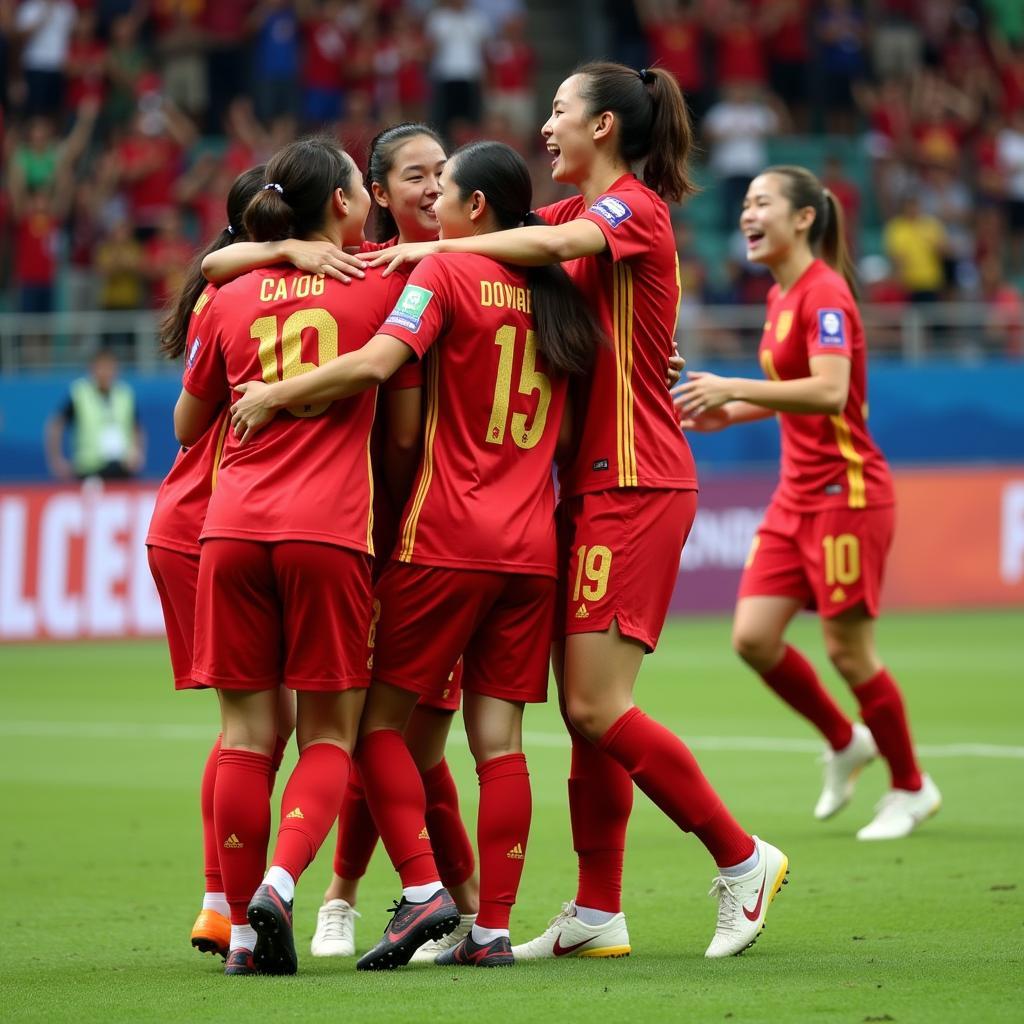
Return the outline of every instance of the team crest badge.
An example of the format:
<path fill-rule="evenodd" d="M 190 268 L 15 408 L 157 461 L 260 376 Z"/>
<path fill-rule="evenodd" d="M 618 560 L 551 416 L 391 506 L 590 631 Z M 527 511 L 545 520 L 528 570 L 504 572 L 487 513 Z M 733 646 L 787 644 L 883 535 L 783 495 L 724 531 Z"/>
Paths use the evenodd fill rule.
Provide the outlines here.
<path fill-rule="evenodd" d="M 793 318 L 793 312 L 790 310 L 783 310 L 779 315 L 775 328 L 775 337 L 777 342 L 783 342 L 788 335 L 792 326 Z"/>

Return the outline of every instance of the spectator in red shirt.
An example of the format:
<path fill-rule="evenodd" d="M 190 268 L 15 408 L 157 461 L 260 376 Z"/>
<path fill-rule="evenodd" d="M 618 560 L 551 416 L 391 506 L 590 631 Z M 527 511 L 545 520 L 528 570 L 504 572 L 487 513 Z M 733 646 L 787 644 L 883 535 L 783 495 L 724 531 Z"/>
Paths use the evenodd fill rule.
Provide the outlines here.
<path fill-rule="evenodd" d="M 526 23 L 523 17 L 514 17 L 506 21 L 496 37 L 488 42 L 486 48 L 489 90 L 486 101 L 487 113 L 506 119 L 513 132 L 524 138 L 531 135 L 537 125 L 534 104 L 534 53 L 526 37 Z"/>
<path fill-rule="evenodd" d="M 15 255 L 14 272 L 18 295 L 18 310 L 25 313 L 47 313 L 53 311 L 54 306 L 60 221 L 51 192 L 43 188 L 28 194 L 24 202 L 15 209 Z"/>
<path fill-rule="evenodd" d="M 67 78 L 67 107 L 76 111 L 86 99 L 102 104 L 107 89 L 106 76 L 108 48 L 96 35 L 96 13 L 91 8 L 83 7 L 79 11 L 72 37 L 65 69 Z"/>
<path fill-rule="evenodd" d="M 397 73 L 397 91 L 399 104 L 406 119 L 412 121 L 421 121 L 425 115 L 427 99 L 429 92 L 428 77 L 425 59 L 426 43 L 420 25 L 403 10 L 395 14 L 393 21 L 393 32 L 399 55 L 399 65 Z"/>
<path fill-rule="evenodd" d="M 718 85 L 722 87 L 740 83 L 766 86 L 768 81 L 765 42 L 761 34 L 752 3 L 747 0 L 724 0 L 720 8 L 715 8 L 709 15 L 711 29 L 716 39 L 716 67 Z"/>
<path fill-rule="evenodd" d="M 343 70 L 346 54 L 346 36 L 343 5 L 337 0 L 326 0 L 303 20 L 305 43 L 303 66 L 303 90 L 302 111 L 303 121 L 312 126 L 333 123 L 341 117 L 344 97 L 343 86 Z"/>
<path fill-rule="evenodd" d="M 160 216 L 156 232 L 144 246 L 145 262 L 145 272 L 150 282 L 150 304 L 152 308 L 162 308 L 178 293 L 183 279 L 184 271 L 194 253 L 194 246 L 184 235 L 181 216 L 178 208 L 173 206 L 166 209 Z"/>
<path fill-rule="evenodd" d="M 806 98 L 808 94 L 808 68 L 811 58 L 808 36 L 808 24 L 811 13 L 810 0 L 774 0 L 761 4 L 758 14 L 760 28 L 764 35 L 772 90 L 786 105 L 799 131 L 807 131 L 808 117 Z"/>

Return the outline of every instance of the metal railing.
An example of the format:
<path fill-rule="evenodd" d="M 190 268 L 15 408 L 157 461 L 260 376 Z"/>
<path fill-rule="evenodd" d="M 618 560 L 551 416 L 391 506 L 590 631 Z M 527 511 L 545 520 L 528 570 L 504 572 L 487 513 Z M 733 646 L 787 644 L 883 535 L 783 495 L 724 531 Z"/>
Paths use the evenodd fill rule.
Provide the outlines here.
<path fill-rule="evenodd" d="M 89 311 L 46 314 L 0 313 L 0 372 L 7 374 L 81 367 L 101 345 L 114 349 L 126 366 L 150 372 L 167 365 L 158 352 L 156 334 L 158 314 L 152 311 L 110 312 Z M 936 358 L 970 361 L 1009 356 L 1024 357 L 1024 312 L 1012 313 L 985 304 L 964 302 L 909 305 L 864 305 L 862 312 L 871 357 L 921 361 Z M 754 359 L 764 324 L 764 308 L 759 305 L 735 306 L 699 305 L 683 300 L 676 337 L 680 348 L 691 362 Z"/>

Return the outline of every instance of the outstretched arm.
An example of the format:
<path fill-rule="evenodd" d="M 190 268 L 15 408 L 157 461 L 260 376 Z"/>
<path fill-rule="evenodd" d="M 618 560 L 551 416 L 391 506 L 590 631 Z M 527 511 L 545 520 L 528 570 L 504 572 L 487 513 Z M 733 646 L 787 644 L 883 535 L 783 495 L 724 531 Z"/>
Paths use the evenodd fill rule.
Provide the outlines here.
<path fill-rule="evenodd" d="M 253 270 L 282 263 L 289 263 L 307 273 L 329 276 L 347 284 L 351 278 L 365 277 L 363 262 L 356 256 L 348 253 L 329 242 L 287 239 L 273 242 L 237 242 L 207 255 L 202 262 L 202 274 L 214 284 L 222 285 Z"/>

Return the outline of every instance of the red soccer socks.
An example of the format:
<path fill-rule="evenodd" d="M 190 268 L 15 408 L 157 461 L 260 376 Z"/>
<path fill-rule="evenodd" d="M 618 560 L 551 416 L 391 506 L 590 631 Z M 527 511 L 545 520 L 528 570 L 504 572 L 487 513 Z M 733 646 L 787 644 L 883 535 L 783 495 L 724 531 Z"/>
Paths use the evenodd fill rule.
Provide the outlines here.
<path fill-rule="evenodd" d="M 429 884 L 440 878 L 431 847 L 425 820 L 425 793 L 420 774 L 401 734 L 394 730 L 379 730 L 367 734 L 360 739 L 357 751 L 357 761 L 370 810 L 393 865 L 399 874 L 404 888 Z"/>
<path fill-rule="evenodd" d="M 880 753 L 889 764 L 893 789 L 915 791 L 921 789 L 922 779 L 915 755 L 902 695 L 896 683 L 884 667 L 869 680 L 851 689 L 860 706 L 861 717 L 870 730 Z"/>
<path fill-rule="evenodd" d="M 271 757 L 243 749 L 220 749 L 214 791 L 214 821 L 223 888 L 230 907 L 232 924 L 247 925 L 246 907 L 263 877 L 270 828 L 270 810 L 268 794 L 268 779 L 271 769 Z"/>
<path fill-rule="evenodd" d="M 477 766 L 480 791 L 477 837 L 480 856 L 480 908 L 476 923 L 481 928 L 508 929 L 511 909 L 515 902 L 523 869 L 532 811 L 532 801 L 526 759 L 521 752 L 494 758 Z"/>
<path fill-rule="evenodd" d="M 850 742 L 853 735 L 852 723 L 821 683 L 813 666 L 797 649 L 787 645 L 782 658 L 776 666 L 760 675 L 766 684 L 789 706 L 818 729 L 834 751 L 843 750 Z"/>
<path fill-rule="evenodd" d="M 578 857 L 579 875 L 576 905 L 613 913 L 621 912 L 622 878 L 626 833 L 633 802 L 633 781 L 628 771 L 613 758 L 570 728 L 572 755 L 568 792 L 573 845 Z"/>
<path fill-rule="evenodd" d="M 378 830 L 369 809 L 358 768 L 353 767 L 338 820 L 338 829 L 334 861 L 334 872 L 339 878 L 358 879 L 364 875 L 379 838 Z"/>
<path fill-rule="evenodd" d="M 329 743 L 315 743 L 302 750 L 283 793 L 277 843 L 272 860 L 273 865 L 285 869 L 296 882 L 314 856 L 336 820 L 339 806 L 347 787 L 352 758 L 344 749 Z"/>
<path fill-rule="evenodd" d="M 214 812 L 214 797 L 218 763 L 221 746 L 221 737 L 219 734 L 206 760 L 201 782 L 200 798 L 203 844 L 205 884 L 205 893 L 220 893 L 224 892 L 220 866 L 220 843 L 217 837 Z"/>
<path fill-rule="evenodd" d="M 702 772 L 696 760 L 680 738 L 635 707 L 621 716 L 600 740 L 599 747 L 621 764 L 641 790 L 672 820 L 683 830 L 693 832 L 705 845 L 719 866 L 730 866 L 743 861 L 752 855 L 754 848 L 753 838 L 736 823 Z"/>
<path fill-rule="evenodd" d="M 473 872 L 475 863 L 473 847 L 460 815 L 458 793 L 446 760 L 442 759 L 438 764 L 422 773 L 426 801 L 425 812 L 425 821 L 441 881 L 449 890 L 465 882 Z"/>

